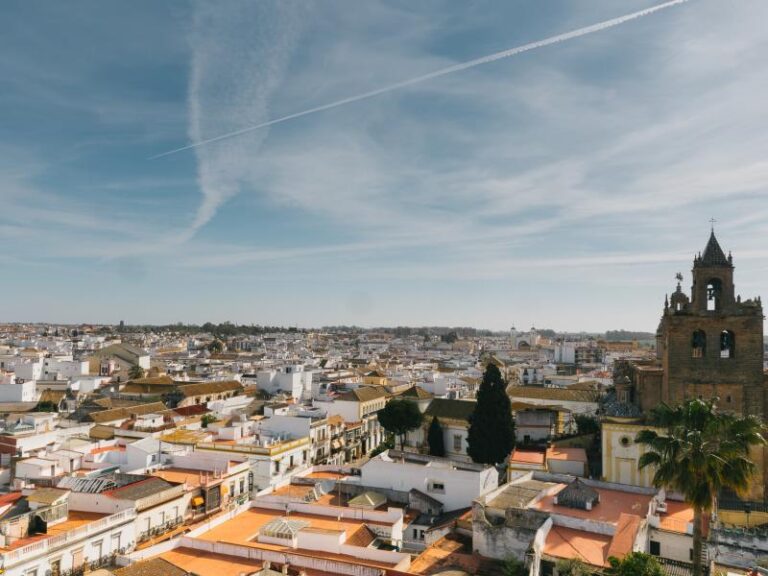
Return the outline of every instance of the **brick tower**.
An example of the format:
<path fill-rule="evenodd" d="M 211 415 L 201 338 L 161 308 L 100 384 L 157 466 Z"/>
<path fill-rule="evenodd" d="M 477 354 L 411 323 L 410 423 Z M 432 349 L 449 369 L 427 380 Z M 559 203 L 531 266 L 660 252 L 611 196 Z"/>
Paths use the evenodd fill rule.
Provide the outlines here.
<path fill-rule="evenodd" d="M 693 259 L 691 299 L 682 290 L 680 284 L 665 304 L 658 335 L 658 350 L 663 369 L 661 400 L 671 404 L 677 404 L 689 398 L 699 397 L 707 399 L 716 396 L 720 398 L 719 408 L 739 414 L 752 414 L 763 418 L 764 379 L 763 368 L 763 313 L 760 298 L 742 301 L 735 293 L 733 279 L 734 266 L 730 254 L 726 257 L 712 231 L 704 252 Z"/>

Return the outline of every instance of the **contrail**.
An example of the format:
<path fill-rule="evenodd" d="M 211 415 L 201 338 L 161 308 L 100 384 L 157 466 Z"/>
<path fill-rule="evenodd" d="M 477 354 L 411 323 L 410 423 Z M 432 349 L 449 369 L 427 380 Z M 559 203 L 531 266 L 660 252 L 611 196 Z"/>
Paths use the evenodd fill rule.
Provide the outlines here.
<path fill-rule="evenodd" d="M 152 160 L 244 134 L 253 131 L 301 117 L 367 99 L 429 80 L 520 54 L 526 52 L 602 31 L 688 1 L 689 0 L 672 0 L 648 8 L 564 33 L 450 66 L 416 77 L 373 90 L 277 118 L 261 123 L 192 143 L 151 157 Z"/>

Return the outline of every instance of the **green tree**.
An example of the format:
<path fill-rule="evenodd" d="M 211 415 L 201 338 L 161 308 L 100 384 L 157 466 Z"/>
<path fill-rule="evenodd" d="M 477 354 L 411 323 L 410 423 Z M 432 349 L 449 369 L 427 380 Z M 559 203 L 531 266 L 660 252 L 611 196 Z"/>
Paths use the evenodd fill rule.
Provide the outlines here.
<path fill-rule="evenodd" d="M 400 446 L 402 451 L 404 444 L 405 436 L 408 431 L 414 430 L 421 426 L 423 420 L 423 416 L 416 403 L 408 400 L 392 400 L 386 404 L 384 408 L 378 411 L 378 420 L 381 426 L 388 432 L 400 438 Z"/>
<path fill-rule="evenodd" d="M 559 576 L 587 576 L 592 573 L 588 566 L 584 562 L 577 558 L 573 558 L 569 559 L 561 559 L 556 562 L 556 571 Z"/>
<path fill-rule="evenodd" d="M 129 378 L 133 380 L 143 378 L 145 374 L 144 369 L 138 365 L 133 365 L 129 370 L 128 374 Z"/>
<path fill-rule="evenodd" d="M 429 454 L 434 456 L 443 457 L 445 456 L 444 434 L 443 429 L 437 417 L 433 417 L 429 427 L 427 440 L 429 448 Z"/>
<path fill-rule="evenodd" d="M 51 401 L 46 400 L 39 402 L 35 409 L 36 412 L 57 412 L 58 408 L 57 404 Z"/>
<path fill-rule="evenodd" d="M 506 392 L 506 384 L 497 366 L 490 362 L 486 369 L 478 391 L 476 406 L 471 417 L 467 440 L 468 444 L 468 453 L 474 462 L 494 465 L 503 462 L 509 455 L 514 447 L 515 437 L 514 422 L 512 416 L 510 399 Z"/>
<path fill-rule="evenodd" d="M 217 417 L 213 414 L 204 414 L 201 419 L 201 427 L 203 428 L 207 428 L 210 423 L 215 422 L 217 421 Z"/>
<path fill-rule="evenodd" d="M 218 339 L 213 341 L 208 345 L 208 351 L 212 353 L 213 354 L 217 354 L 222 352 L 223 350 L 223 343 L 219 340 Z"/>
<path fill-rule="evenodd" d="M 611 576 L 664 576 L 665 573 L 659 561 L 653 556 L 649 554 L 641 552 L 632 552 L 619 559 L 612 556 L 608 558 L 609 566 L 605 571 L 606 575 Z"/>
<path fill-rule="evenodd" d="M 528 572 L 525 566 L 524 562 L 515 557 L 511 557 L 503 562 L 502 568 L 502 572 L 503 576 L 527 576 Z"/>
<path fill-rule="evenodd" d="M 577 427 L 578 434 L 594 434 L 600 432 L 600 422 L 595 416 L 587 414 L 576 414 L 574 417 Z"/>
<path fill-rule="evenodd" d="M 704 514 L 711 511 L 716 497 L 722 489 L 729 489 L 745 496 L 756 470 L 749 453 L 751 447 L 765 444 L 762 422 L 752 416 L 740 418 L 731 414 L 717 412 L 716 398 L 708 401 L 693 399 L 675 407 L 662 404 L 652 411 L 652 422 L 660 432 L 651 429 L 641 430 L 635 440 L 648 449 L 639 459 L 639 469 L 651 466 L 654 470 L 653 485 L 681 493 L 694 510 L 693 533 L 693 575 L 702 575 L 702 522 Z"/>

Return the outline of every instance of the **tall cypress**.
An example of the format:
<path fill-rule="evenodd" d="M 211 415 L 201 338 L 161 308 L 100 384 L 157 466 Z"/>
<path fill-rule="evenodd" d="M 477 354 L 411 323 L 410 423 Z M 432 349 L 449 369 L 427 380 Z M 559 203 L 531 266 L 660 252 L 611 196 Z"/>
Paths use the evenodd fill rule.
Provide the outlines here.
<path fill-rule="evenodd" d="M 476 407 L 471 417 L 467 440 L 468 444 L 468 453 L 474 462 L 494 465 L 503 462 L 509 455 L 513 449 L 515 440 L 514 423 L 511 411 L 511 403 L 506 391 L 506 384 L 497 366 L 490 362 L 486 368 L 483 378 L 478 391 Z"/>
<path fill-rule="evenodd" d="M 444 434 L 443 429 L 437 417 L 433 417 L 429 427 L 427 441 L 428 439 L 429 454 L 433 456 L 444 457 L 445 455 Z"/>

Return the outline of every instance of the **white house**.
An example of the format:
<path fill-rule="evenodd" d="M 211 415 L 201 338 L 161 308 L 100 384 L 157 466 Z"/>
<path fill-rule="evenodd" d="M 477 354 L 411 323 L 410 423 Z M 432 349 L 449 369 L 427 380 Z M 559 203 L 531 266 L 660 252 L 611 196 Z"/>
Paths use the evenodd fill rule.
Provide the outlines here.
<path fill-rule="evenodd" d="M 449 459 L 392 450 L 388 450 L 371 459 L 362 466 L 360 483 L 366 487 L 403 491 L 407 492 L 414 489 L 441 502 L 447 511 L 470 507 L 474 499 L 498 487 L 498 472 L 494 467 L 471 463 L 456 462 Z"/>

